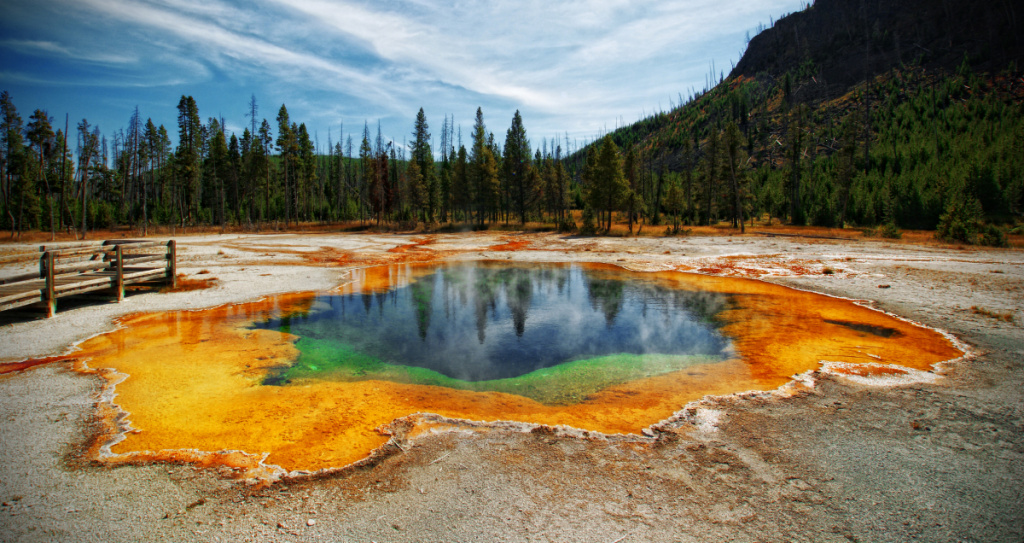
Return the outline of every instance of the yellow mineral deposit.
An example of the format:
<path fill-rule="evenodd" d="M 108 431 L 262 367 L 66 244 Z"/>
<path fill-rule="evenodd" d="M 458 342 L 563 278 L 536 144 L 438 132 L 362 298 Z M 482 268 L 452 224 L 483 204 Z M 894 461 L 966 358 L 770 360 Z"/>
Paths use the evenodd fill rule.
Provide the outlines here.
<path fill-rule="evenodd" d="M 942 334 L 846 301 L 757 281 L 673 273 L 631 274 L 634 280 L 656 281 L 676 288 L 727 293 L 730 303 L 719 317 L 726 323 L 721 331 L 733 341 L 735 356 L 728 360 L 610 387 L 573 406 L 549 406 L 516 395 L 377 381 L 347 382 L 307 382 L 286 386 L 265 386 L 260 383 L 272 367 L 289 364 L 298 356 L 290 334 L 248 327 L 252 322 L 285 312 L 308 312 L 313 294 L 293 294 L 208 310 L 145 314 L 124 319 L 119 330 L 87 340 L 73 356 L 83 371 L 100 370 L 114 388 L 113 403 L 126 413 L 130 431 L 110 448 L 113 460 L 185 460 L 236 467 L 251 475 L 259 459 L 290 471 L 341 467 L 362 459 L 389 439 L 376 429 L 412 413 L 435 413 L 445 417 L 483 421 L 505 420 L 575 427 L 605 433 L 637 433 L 703 396 L 754 390 L 773 390 L 790 381 L 793 375 L 819 367 L 820 361 L 867 362 L 927 370 L 934 364 L 962 355 Z M 408 264 L 354 271 L 354 280 L 339 289 L 345 292 L 375 292 L 406 284 L 431 268 Z M 627 272 L 611 266 L 592 266 L 596 273 L 622 274 Z"/>

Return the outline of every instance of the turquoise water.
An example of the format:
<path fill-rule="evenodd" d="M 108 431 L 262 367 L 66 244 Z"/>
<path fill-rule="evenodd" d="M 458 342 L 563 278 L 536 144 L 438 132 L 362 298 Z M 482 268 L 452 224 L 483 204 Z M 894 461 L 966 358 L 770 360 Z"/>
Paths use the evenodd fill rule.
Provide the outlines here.
<path fill-rule="evenodd" d="M 254 326 L 284 331 L 299 337 L 296 344 L 302 354 L 294 364 L 267 377 L 263 384 L 284 385 L 301 378 L 346 380 L 377 379 L 482 390 L 515 390 L 547 380 L 568 382 L 546 385 L 559 390 L 536 393 L 550 401 L 576 401 L 580 396 L 613 384 L 723 358 L 729 342 L 718 331 L 714 316 L 725 307 L 725 297 L 720 294 L 670 289 L 631 273 L 589 269 L 576 265 L 502 265 L 490 263 L 439 264 L 433 271 L 404 286 L 379 294 L 320 294 L 308 312 L 282 316 Z M 566 387 L 582 392 L 565 395 Z"/>

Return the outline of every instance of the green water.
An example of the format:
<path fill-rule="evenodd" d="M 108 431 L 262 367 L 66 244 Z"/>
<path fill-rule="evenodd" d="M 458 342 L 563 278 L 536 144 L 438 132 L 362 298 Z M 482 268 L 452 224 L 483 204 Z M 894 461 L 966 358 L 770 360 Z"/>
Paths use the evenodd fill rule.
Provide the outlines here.
<path fill-rule="evenodd" d="M 407 286 L 381 294 L 320 295 L 308 313 L 281 316 L 256 326 L 286 331 L 299 337 L 295 345 L 301 353 L 295 363 L 269 375 L 264 385 L 296 385 L 309 380 L 357 381 L 374 380 L 516 394 L 550 405 L 572 405 L 607 387 L 722 360 L 730 343 L 718 332 L 713 316 L 726 305 L 722 295 L 669 289 L 626 273 L 613 273 L 566 265 L 496 266 L 492 264 L 445 264 Z"/>

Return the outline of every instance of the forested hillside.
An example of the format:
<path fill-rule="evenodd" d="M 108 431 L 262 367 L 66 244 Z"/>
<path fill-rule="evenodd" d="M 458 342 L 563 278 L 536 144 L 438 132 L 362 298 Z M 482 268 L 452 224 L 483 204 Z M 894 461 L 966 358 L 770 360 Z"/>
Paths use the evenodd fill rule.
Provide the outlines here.
<path fill-rule="evenodd" d="M 454 122 L 445 115 L 436 147 L 423 108 L 410 119 L 411 144 L 388 141 L 368 123 L 319 149 L 302 122 L 291 118 L 282 104 L 273 120 L 261 119 L 255 96 L 248 105 L 249 126 L 240 134 L 227 133 L 223 119 L 203 117 L 194 98 L 183 95 L 177 105 L 177 126 L 168 128 L 143 119 L 138 110 L 126 112 L 127 126 L 105 135 L 85 119 L 56 122 L 46 111 L 35 110 L 25 122 L 7 91 L 0 98 L 0 223 L 15 236 L 26 230 L 86 233 L 92 228 L 130 227 L 144 234 L 151 225 L 194 226 L 252 229 L 316 222 L 399 228 L 545 223 L 550 227 L 594 233 L 609 230 L 613 222 L 667 226 L 667 233 L 681 233 L 687 225 L 727 222 L 740 229 L 757 221 L 834 226 L 882 227 L 878 231 L 897 236 L 900 228 L 936 229 L 941 237 L 966 242 L 1004 243 L 1004 231 L 1020 222 L 1024 208 L 1024 81 L 1019 65 L 1024 50 L 1018 18 L 1024 16 L 1013 2 L 822 0 L 774 22 L 749 39 L 748 49 L 728 76 L 711 74 L 709 86 L 674 108 L 618 130 L 570 154 L 558 142 L 530 141 L 523 118 L 516 112 L 504 133 L 489 131 L 479 108 L 467 147 L 456 143 Z"/>
<path fill-rule="evenodd" d="M 1000 232 L 985 225 L 1018 223 L 1024 206 L 1024 80 L 1018 67 L 1024 48 L 1014 3 L 819 0 L 803 11 L 782 18 L 750 40 L 748 49 L 731 73 L 712 88 L 696 93 L 683 105 L 610 134 L 619 146 L 633 149 L 652 174 L 643 190 L 650 208 L 678 215 L 682 224 L 707 224 L 771 216 L 794 224 L 880 226 L 894 236 L 900 228 L 939 229 L 939 236 L 960 241 L 982 241 L 1001 244 Z"/>

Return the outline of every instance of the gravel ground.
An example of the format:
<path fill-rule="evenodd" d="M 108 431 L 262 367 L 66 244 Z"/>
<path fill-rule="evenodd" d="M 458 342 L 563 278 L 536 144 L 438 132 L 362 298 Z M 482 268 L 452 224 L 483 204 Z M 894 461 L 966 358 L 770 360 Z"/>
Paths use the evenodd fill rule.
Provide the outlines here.
<path fill-rule="evenodd" d="M 408 449 L 371 466 L 257 487 L 223 479 L 213 470 L 170 464 L 110 467 L 92 462 L 81 452 L 92 432 L 100 382 L 58 363 L 0 377 L 0 541 L 711 541 L 1023 541 L 1024 529 L 1024 254 L 1017 250 L 966 250 L 871 241 L 848 242 L 742 236 L 624 239 L 476 233 L 416 236 L 362 234 L 179 237 L 180 271 L 191 277 L 217 277 L 216 287 L 192 293 L 135 293 L 120 304 L 98 303 L 64 310 L 51 320 L 6 321 L 0 328 L 0 362 L 64 353 L 84 339 L 111 329 L 117 317 L 136 312 L 209 307 L 287 291 L 328 289 L 343 281 L 348 268 L 411 260 L 505 258 L 526 261 L 590 261 L 614 263 L 638 270 L 678 269 L 747 276 L 838 296 L 874 301 L 875 307 L 951 333 L 969 349 L 969 357 L 945 367 L 939 381 L 895 387 L 866 386 L 820 374 L 813 390 L 788 399 L 744 396 L 704 400 L 696 418 L 669 426 L 655 439 L 586 439 L 549 431 L 455 431 L 418 438 Z M 1012 315 L 1014 323 L 993 318 L 971 308 Z M 501 250 L 510 242 L 527 242 L 515 251 Z"/>

